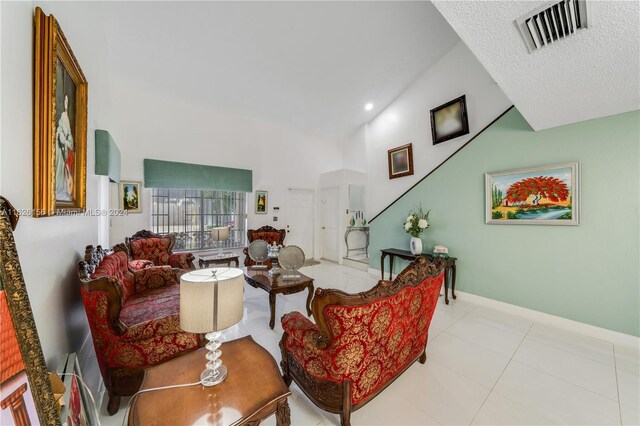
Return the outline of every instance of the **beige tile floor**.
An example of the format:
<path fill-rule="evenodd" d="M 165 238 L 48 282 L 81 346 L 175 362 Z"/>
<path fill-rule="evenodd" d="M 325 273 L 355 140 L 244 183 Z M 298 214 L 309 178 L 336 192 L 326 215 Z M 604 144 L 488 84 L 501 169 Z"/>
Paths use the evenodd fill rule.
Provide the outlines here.
<path fill-rule="evenodd" d="M 638 425 L 640 421 L 640 348 L 617 347 L 608 342 L 565 331 L 459 300 L 446 306 L 442 297 L 432 320 L 426 365 L 416 363 L 374 400 L 352 415 L 352 425 L 423 425 L 440 424 L 523 425 L 568 424 Z M 245 315 L 242 322 L 225 332 L 225 338 L 229 340 L 250 334 L 279 361 L 281 356 L 277 345 L 283 331 L 278 321 L 274 330 L 268 328 L 269 312 L 267 295 L 264 291 L 245 286 Z M 316 287 L 337 288 L 350 292 L 364 291 L 376 283 L 376 279 L 365 272 L 324 261 L 319 265 L 303 268 L 305 274 L 314 278 Z M 292 425 L 339 425 L 338 416 L 320 410 L 305 397 L 294 383 L 290 403 Z M 276 318 L 292 310 L 304 311 L 306 292 L 277 298 Z M 102 425 L 122 425 L 128 400 L 124 400 L 120 410 L 115 416 L 107 416 L 103 406 L 101 413 Z M 276 420 L 272 417 L 262 424 L 274 425 Z"/>

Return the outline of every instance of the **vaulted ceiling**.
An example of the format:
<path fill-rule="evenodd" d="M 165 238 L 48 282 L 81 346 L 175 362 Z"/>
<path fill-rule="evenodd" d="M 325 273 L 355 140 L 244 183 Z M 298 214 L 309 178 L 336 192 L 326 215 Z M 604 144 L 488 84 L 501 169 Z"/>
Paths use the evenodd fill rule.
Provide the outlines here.
<path fill-rule="evenodd" d="M 556 42 L 530 54 L 513 22 L 524 14 L 551 2 L 545 1 L 434 1 L 435 5 L 534 129 L 538 130 L 629 111 L 640 108 L 640 1 L 594 1 L 588 0 L 589 28 L 578 30 L 574 36 Z"/>
<path fill-rule="evenodd" d="M 139 87 L 210 106 L 230 113 L 262 120 L 307 134 L 327 138 L 342 138 L 372 118 L 459 41 L 458 37 L 430 2 L 392 2 L 109 2 L 103 4 L 112 85 L 123 79 L 134 81 Z M 370 101 L 374 109 L 366 113 L 363 106 Z"/>
<path fill-rule="evenodd" d="M 534 129 L 539 130 L 640 108 L 640 1 L 589 1 L 589 27 L 574 36 L 529 54 L 513 21 L 548 1 L 377 1 L 209 2 L 156 1 L 151 2 L 104 2 L 102 7 L 112 85 L 124 80 L 144 90 L 197 103 L 228 113 L 260 120 L 319 138 L 340 139 L 374 117 L 417 78 L 462 39 Z M 368 101 L 374 104 L 373 110 L 365 111 L 363 107 Z"/>

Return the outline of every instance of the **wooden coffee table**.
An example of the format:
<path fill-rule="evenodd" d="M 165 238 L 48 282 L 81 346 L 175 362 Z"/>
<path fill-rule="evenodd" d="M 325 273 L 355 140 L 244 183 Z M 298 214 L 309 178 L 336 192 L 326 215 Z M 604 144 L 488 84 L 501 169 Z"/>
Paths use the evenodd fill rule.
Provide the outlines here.
<path fill-rule="evenodd" d="M 276 424 L 280 426 L 290 426 L 290 411 L 287 400 L 291 393 L 283 381 L 276 362 L 266 349 L 255 343 L 250 335 L 221 345 L 221 359 L 228 370 L 228 375 L 222 383 L 211 388 L 200 385 L 151 391 L 140 394 L 132 403 L 128 418 L 129 426 L 166 425 L 257 425 L 264 419 L 276 412 Z M 204 348 L 188 353 L 156 366 L 146 369 L 141 390 L 172 385 L 198 382 L 206 361 Z"/>
<path fill-rule="evenodd" d="M 299 278 L 295 280 L 284 280 L 281 274 L 273 277 L 269 275 L 268 270 L 251 269 L 251 267 L 244 267 L 245 279 L 248 284 L 256 288 L 260 288 L 269 293 L 270 317 L 269 327 L 273 330 L 275 323 L 275 310 L 276 294 L 281 294 L 286 295 L 296 293 L 308 288 L 308 295 L 306 305 L 308 316 L 312 315 L 310 306 L 314 290 L 313 279 L 298 272 Z"/>
<path fill-rule="evenodd" d="M 208 268 L 210 264 L 227 264 L 229 267 L 233 261 L 238 268 L 239 264 L 239 257 L 237 254 L 229 252 L 224 252 L 220 254 L 215 254 L 200 256 L 199 261 L 199 265 L 201 269 Z"/>

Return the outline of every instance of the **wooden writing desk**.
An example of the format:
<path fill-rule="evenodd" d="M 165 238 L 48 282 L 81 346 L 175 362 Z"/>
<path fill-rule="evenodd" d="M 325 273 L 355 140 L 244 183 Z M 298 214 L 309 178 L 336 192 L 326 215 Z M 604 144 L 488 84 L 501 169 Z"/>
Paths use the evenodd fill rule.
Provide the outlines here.
<path fill-rule="evenodd" d="M 410 251 L 391 248 L 381 250 L 381 271 L 382 279 L 384 279 L 384 261 L 387 256 L 389 257 L 389 279 L 392 280 L 393 268 L 393 264 L 395 257 L 398 257 L 405 260 L 411 261 L 415 260 L 418 256 L 422 256 L 428 259 L 432 259 L 435 257 L 431 254 L 423 253 L 420 255 L 413 255 Z M 447 257 L 446 261 L 444 282 L 445 286 L 445 303 L 449 305 L 448 292 L 449 284 L 451 284 L 451 291 L 453 299 L 456 299 L 455 291 L 456 269 L 456 262 L 457 258 L 453 257 Z"/>

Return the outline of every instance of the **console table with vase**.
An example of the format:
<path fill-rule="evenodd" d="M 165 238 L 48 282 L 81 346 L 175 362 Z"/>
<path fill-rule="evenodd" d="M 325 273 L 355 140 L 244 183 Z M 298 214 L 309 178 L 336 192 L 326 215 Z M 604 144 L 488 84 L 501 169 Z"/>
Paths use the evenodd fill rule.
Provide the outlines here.
<path fill-rule="evenodd" d="M 276 361 L 266 349 L 256 343 L 250 335 L 242 338 L 223 343 L 221 359 L 228 369 L 228 375 L 225 381 L 215 386 L 206 387 L 199 384 L 188 386 L 150 391 L 139 394 L 132 402 L 128 420 L 129 426 L 156 425 L 258 425 L 266 418 L 275 413 L 277 426 L 290 426 L 290 411 L 287 399 L 291 394 L 283 380 Z M 207 349 L 199 349 L 145 370 L 141 391 L 166 386 L 194 383 L 199 381 L 202 367 L 206 362 Z"/>
<path fill-rule="evenodd" d="M 368 259 L 369 235 L 369 226 L 348 226 L 345 232 L 344 238 L 346 246 L 346 256 L 344 257 L 349 257 L 349 251 L 363 251 Z M 365 244 L 363 247 L 351 248 L 349 246 L 348 237 L 351 232 L 360 232 L 364 233 L 365 237 Z"/>
<path fill-rule="evenodd" d="M 412 254 L 411 251 L 392 248 L 381 249 L 381 275 L 384 280 L 384 266 L 386 257 L 389 257 L 389 279 L 392 280 L 394 260 L 397 257 L 409 261 L 414 261 L 417 257 L 422 256 L 428 259 L 432 259 L 436 256 L 428 253 L 424 253 L 417 255 Z M 444 284 L 445 288 L 445 303 L 449 305 L 448 292 L 449 287 L 451 284 L 451 290 L 452 298 L 456 299 L 455 291 L 456 271 L 456 257 L 442 257 L 446 260 Z"/>

